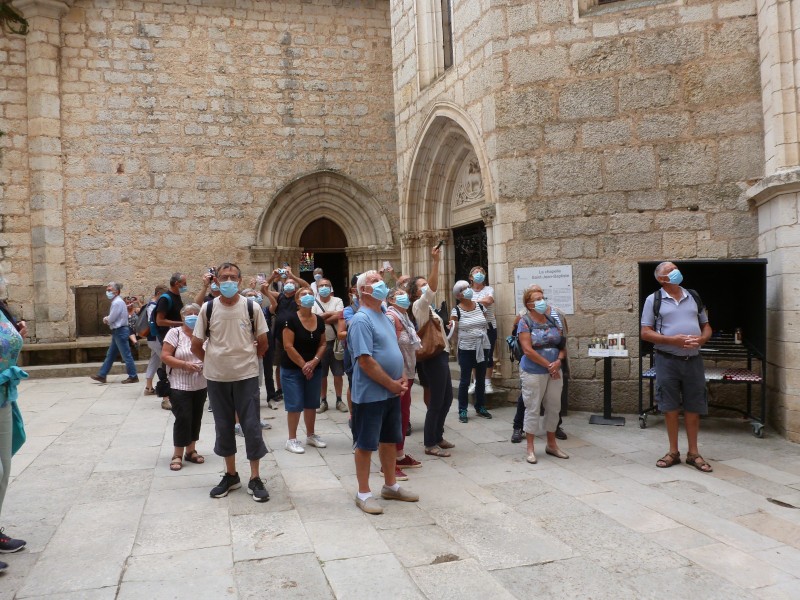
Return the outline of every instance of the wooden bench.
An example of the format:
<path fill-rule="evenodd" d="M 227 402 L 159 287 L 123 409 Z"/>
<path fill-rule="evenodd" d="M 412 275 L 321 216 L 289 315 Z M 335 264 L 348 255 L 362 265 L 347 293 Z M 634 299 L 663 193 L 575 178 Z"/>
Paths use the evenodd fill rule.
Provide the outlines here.
<path fill-rule="evenodd" d="M 68 353 L 69 361 L 59 361 L 74 364 L 79 364 L 88 362 L 87 350 L 103 348 L 107 348 L 111 342 L 111 336 L 81 337 L 74 340 L 61 342 L 49 342 L 27 343 L 23 345 L 20 360 L 20 366 L 30 364 L 31 360 L 30 354 L 50 352 L 58 356 L 58 353 Z M 140 358 L 149 358 L 149 348 L 145 339 L 139 340 Z M 145 349 L 146 356 L 141 352 Z"/>

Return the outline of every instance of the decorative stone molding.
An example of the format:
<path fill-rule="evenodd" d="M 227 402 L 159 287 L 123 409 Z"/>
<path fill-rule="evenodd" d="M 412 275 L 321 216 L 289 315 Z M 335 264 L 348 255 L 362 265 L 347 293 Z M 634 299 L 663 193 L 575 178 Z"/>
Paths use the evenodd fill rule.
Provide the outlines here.
<path fill-rule="evenodd" d="M 482 177 L 480 165 L 477 156 L 473 150 L 464 160 L 457 176 L 453 201 L 454 208 L 458 208 L 465 205 L 483 202 L 485 197 Z"/>
<path fill-rule="evenodd" d="M 496 205 L 492 204 L 481 208 L 481 218 L 483 219 L 484 223 L 487 228 L 491 226 L 493 222 L 496 217 Z"/>
<path fill-rule="evenodd" d="M 12 0 L 11 5 L 21 13 L 25 18 L 29 19 L 35 16 L 44 16 L 57 19 L 66 14 L 73 4 L 74 0 Z M 31 26 L 31 31 L 35 30 Z"/>
<path fill-rule="evenodd" d="M 796 168 L 782 171 L 765 177 L 744 192 L 744 198 L 753 201 L 756 206 L 760 206 L 774 197 L 783 194 L 800 192 L 800 166 Z"/>

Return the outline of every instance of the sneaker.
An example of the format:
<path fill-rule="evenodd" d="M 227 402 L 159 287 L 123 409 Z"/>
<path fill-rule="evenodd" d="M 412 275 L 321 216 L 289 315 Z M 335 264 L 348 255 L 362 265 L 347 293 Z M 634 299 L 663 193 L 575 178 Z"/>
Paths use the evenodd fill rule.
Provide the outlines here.
<path fill-rule="evenodd" d="M 422 463 L 416 460 L 407 453 L 404 458 L 396 460 L 396 466 L 404 468 L 418 468 L 422 467 Z"/>
<path fill-rule="evenodd" d="M 126 384 L 137 383 L 140 381 L 138 377 L 138 376 L 134 377 L 128 377 L 120 382 L 123 384 Z"/>
<path fill-rule="evenodd" d="M 162 400 L 161 404 L 161 408 L 165 410 L 171 410 L 172 406 L 169 397 L 164 397 Z"/>
<path fill-rule="evenodd" d="M 212 409 L 210 402 L 207 408 L 207 412 L 213 412 Z"/>
<path fill-rule="evenodd" d="M 321 414 L 327 411 L 328 409 L 328 404 L 326 399 L 323 399 L 320 401 L 320 405 L 316 412 L 318 413 L 316 414 Z"/>
<path fill-rule="evenodd" d="M 267 430 L 272 429 L 272 425 L 266 420 L 261 418 L 260 422 L 260 426 L 262 430 Z"/>
<path fill-rule="evenodd" d="M 476 385 L 476 384 L 477 383 L 473 382 L 469 385 L 468 390 L 468 394 L 470 395 L 475 393 Z"/>
<path fill-rule="evenodd" d="M 240 424 L 236 423 L 234 426 L 234 431 L 236 436 L 243 437 L 244 437 L 243 431 Z"/>
<path fill-rule="evenodd" d="M 523 437 L 523 433 L 522 429 L 516 429 L 516 427 L 513 431 L 511 438 L 511 443 L 519 443 L 522 441 Z"/>
<path fill-rule="evenodd" d="M 382 498 L 389 500 L 395 500 L 407 502 L 416 502 L 419 500 L 419 496 L 401 487 L 395 490 L 385 485 L 382 488 L 381 494 Z"/>
<path fill-rule="evenodd" d="M 491 394 L 495 392 L 495 391 L 490 381 L 486 381 L 488 382 L 485 382 L 485 390 L 484 390 L 486 394 Z"/>
<path fill-rule="evenodd" d="M 247 493 L 252 496 L 255 502 L 265 502 L 269 500 L 269 494 L 264 485 L 263 481 L 259 478 L 254 478 L 249 480 Z"/>
<path fill-rule="evenodd" d="M 26 543 L 24 540 L 14 539 L 3 533 L 4 530 L 0 528 L 0 553 L 13 553 L 21 550 L 25 547 Z"/>
<path fill-rule="evenodd" d="M 357 494 L 355 497 L 355 503 L 357 507 L 367 514 L 371 514 L 375 515 L 383 513 L 383 508 L 378 504 L 376 499 L 372 496 L 371 496 L 364 500 L 359 499 Z"/>
<path fill-rule="evenodd" d="M 340 399 L 338 399 L 336 403 L 336 409 L 341 412 L 345 413 L 349 412 L 348 408 L 346 403 Z"/>
<path fill-rule="evenodd" d="M 241 482 L 238 473 L 231 474 L 225 473 L 222 478 L 219 484 L 210 491 L 210 496 L 214 498 L 222 498 L 228 495 L 230 491 L 241 488 Z"/>
<path fill-rule="evenodd" d="M 301 454 L 305 453 L 305 449 L 300 442 L 296 439 L 288 439 L 285 444 L 285 449 L 290 452 L 297 454 Z"/>
<path fill-rule="evenodd" d="M 101 376 L 97 375 L 91 375 L 90 378 L 91 379 L 97 382 L 102 383 L 107 383 L 107 381 L 106 377 Z"/>
<path fill-rule="evenodd" d="M 276 410 L 278 409 L 278 405 L 277 407 L 276 402 L 274 399 L 268 399 L 267 402 L 267 406 L 269 409 Z"/>
<path fill-rule="evenodd" d="M 566 434 L 560 426 L 558 426 L 555 432 L 555 437 L 560 440 L 567 440 L 568 438 L 567 434 Z"/>
<path fill-rule="evenodd" d="M 396 480 L 401 481 L 407 481 L 408 479 L 408 475 L 398 467 L 396 467 L 395 470 L 395 476 Z M 385 474 L 381 466 L 380 473 L 382 477 Z"/>
<path fill-rule="evenodd" d="M 312 434 L 306 438 L 306 445 L 312 446 L 318 448 L 326 448 L 327 444 L 324 442 L 320 436 L 316 434 Z"/>
<path fill-rule="evenodd" d="M 463 410 L 459 410 L 459 421 L 462 423 L 467 423 L 468 421 L 467 411 L 468 410 L 464 409 Z"/>
<path fill-rule="evenodd" d="M 476 409 L 476 414 L 481 417 L 487 419 L 492 419 L 493 417 L 492 416 L 486 408 L 482 406 Z"/>

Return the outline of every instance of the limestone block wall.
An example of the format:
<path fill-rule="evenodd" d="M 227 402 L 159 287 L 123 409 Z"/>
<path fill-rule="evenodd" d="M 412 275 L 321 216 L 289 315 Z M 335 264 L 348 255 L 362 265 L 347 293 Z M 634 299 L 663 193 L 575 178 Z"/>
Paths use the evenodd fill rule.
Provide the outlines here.
<path fill-rule="evenodd" d="M 328 169 L 339 172 L 367 190 L 377 200 L 390 223 L 397 223 L 396 183 L 389 34 L 388 4 L 377 0 L 202 1 L 168 0 L 155 2 L 76 0 L 60 21 L 62 43 L 52 69 L 59 74 L 61 117 L 66 278 L 70 286 L 97 285 L 114 278 L 124 282 L 129 293 L 145 293 L 176 269 L 191 273 L 190 282 L 198 281 L 204 265 L 231 258 L 247 269 L 260 218 L 271 198 L 288 183 L 305 174 Z M 0 50 L 13 60 L 0 62 L 0 92 L 9 94 L 10 102 L 0 104 L 15 133 L 4 139 L 4 192 L 22 218 L 30 189 L 17 165 L 26 162 L 25 111 L 25 90 L 14 89 L 16 78 L 24 74 L 25 40 L 0 37 Z M 5 253 L 24 262 L 29 227 L 4 216 L 3 235 L 19 231 L 19 239 L 7 239 Z M 30 290 L 31 282 L 22 275 L 20 285 Z M 31 270 L 12 266 L 16 274 Z"/>
<path fill-rule="evenodd" d="M 453 2 L 457 54 L 454 68 L 432 87 L 415 93 L 410 71 L 413 32 L 398 0 L 392 10 L 400 195 L 402 199 L 421 122 L 437 102 L 455 102 L 469 114 L 478 127 L 489 158 L 496 210 L 492 228 L 496 266 L 492 279 L 499 296 L 500 334 L 507 335 L 513 313 L 513 269 L 525 265 L 572 264 L 576 313 L 571 319 L 574 407 L 598 407 L 602 395 L 602 363 L 583 357 L 589 337 L 622 330 L 632 339 L 638 338 L 637 269 L 638 260 L 753 257 L 757 254 L 757 213 L 741 192 L 765 173 L 756 2 L 737 0 L 655 3 L 620 2 L 583 11 L 571 0 L 488 2 Z M 629 411 L 635 406 L 638 362 L 636 357 L 615 362 L 615 402 Z M 472 31 L 473 21 L 485 26 L 482 38 Z M 514 380 L 507 361 L 503 361 L 504 377 Z M 480 38 L 481 44 L 473 55 L 465 50 Z M 702 292 L 704 282 L 686 282 Z M 482 91 L 476 94 L 475 75 Z"/>

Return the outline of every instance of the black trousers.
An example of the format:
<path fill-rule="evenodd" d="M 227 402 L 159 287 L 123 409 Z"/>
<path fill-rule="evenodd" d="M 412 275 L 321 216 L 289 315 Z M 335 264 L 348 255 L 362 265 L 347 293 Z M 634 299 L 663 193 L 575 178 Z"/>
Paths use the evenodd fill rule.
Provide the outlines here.
<path fill-rule="evenodd" d="M 427 448 L 435 446 L 443 439 L 444 423 L 453 401 L 453 391 L 449 365 L 449 355 L 442 351 L 439 355 L 417 363 L 417 367 L 420 371 L 421 380 L 425 382 L 430 391 L 430 398 L 424 425 L 424 444 Z"/>
<path fill-rule="evenodd" d="M 199 436 L 207 392 L 206 388 L 195 391 L 185 391 L 172 388 L 170 396 L 170 400 L 172 407 L 171 411 L 175 417 L 175 422 L 173 428 L 173 446 L 178 447 L 185 447 L 198 440 Z"/>

